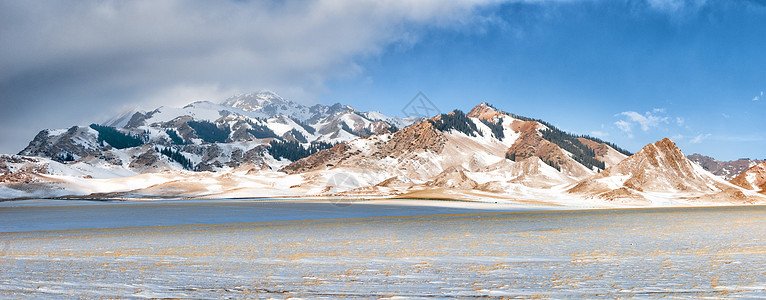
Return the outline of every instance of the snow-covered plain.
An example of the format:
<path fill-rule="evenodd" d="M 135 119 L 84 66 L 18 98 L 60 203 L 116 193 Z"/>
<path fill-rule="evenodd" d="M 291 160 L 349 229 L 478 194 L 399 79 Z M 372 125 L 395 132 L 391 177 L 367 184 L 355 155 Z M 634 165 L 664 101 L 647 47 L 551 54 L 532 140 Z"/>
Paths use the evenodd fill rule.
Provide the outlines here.
<path fill-rule="evenodd" d="M 27 201 L 4 203 L 0 210 L 0 232 L 0 298 L 271 298 L 379 298 L 394 297 L 417 298 L 474 297 L 568 298 L 621 297 L 763 298 L 766 294 L 766 206 L 741 207 L 524 211 L 506 207 L 506 212 L 452 202 L 438 205 L 354 202 L 344 206 L 317 199 L 312 202 L 289 202 L 295 214 L 276 221 L 269 221 L 285 202 L 230 201 L 158 202 L 145 203 Z M 159 226 L 108 224 L 110 205 L 134 212 L 142 205 L 158 205 L 131 215 L 141 220 L 156 219 Z M 76 210 L 97 212 L 94 223 L 80 222 L 82 230 L 55 230 L 52 225 Z M 242 213 L 219 219 L 223 214 L 212 212 L 214 219 L 201 219 L 200 224 L 172 225 L 175 220 L 183 220 L 188 213 L 210 211 L 214 205 Z M 24 224 L 48 224 L 32 231 L 19 231 Z M 300 219 L 304 215 L 317 215 L 313 220 Z M 49 216 L 42 223 L 35 216 Z"/>

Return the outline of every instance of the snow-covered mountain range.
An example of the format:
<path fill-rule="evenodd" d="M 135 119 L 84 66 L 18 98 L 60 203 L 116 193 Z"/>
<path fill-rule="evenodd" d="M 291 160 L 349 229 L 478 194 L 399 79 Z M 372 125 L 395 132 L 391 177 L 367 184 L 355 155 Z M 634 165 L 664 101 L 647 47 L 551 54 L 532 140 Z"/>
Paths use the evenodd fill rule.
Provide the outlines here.
<path fill-rule="evenodd" d="M 346 105 L 336 104 L 331 106 L 319 105 L 308 107 L 282 98 L 269 90 L 231 97 L 220 104 L 205 101 L 195 102 L 181 108 L 163 107 L 147 112 L 133 112 L 130 117 L 122 116 L 99 125 L 75 126 L 68 129 L 41 131 L 19 155 L 41 157 L 68 164 L 87 173 L 91 166 L 98 166 L 111 173 L 124 174 L 137 174 L 167 170 L 219 171 L 233 168 L 245 163 L 252 163 L 259 167 L 279 168 L 290 161 L 296 154 L 291 152 L 311 152 L 336 144 L 383 131 L 392 131 L 410 124 L 418 118 L 405 119 L 388 117 L 377 112 L 360 112 Z M 281 143 L 280 147 L 268 147 L 273 143 Z"/>
<path fill-rule="evenodd" d="M 138 198 L 300 197 L 304 196 L 430 198 L 588 206 L 735 204 L 762 202 L 765 198 L 759 192 L 760 180 L 745 187 L 730 183 L 690 161 L 672 141 L 666 139 L 649 145 L 635 154 L 596 138 L 565 133 L 546 122 L 512 114 L 482 102 L 466 114 L 458 110 L 426 119 L 389 117 L 377 112 L 361 112 L 342 104 L 304 106 L 267 91 L 230 97 L 221 103 L 195 102 L 181 108 L 161 107 L 149 112 L 133 112 L 102 124 L 41 131 L 19 155 L 0 155 L 0 198 L 50 197 L 115 199 Z"/>

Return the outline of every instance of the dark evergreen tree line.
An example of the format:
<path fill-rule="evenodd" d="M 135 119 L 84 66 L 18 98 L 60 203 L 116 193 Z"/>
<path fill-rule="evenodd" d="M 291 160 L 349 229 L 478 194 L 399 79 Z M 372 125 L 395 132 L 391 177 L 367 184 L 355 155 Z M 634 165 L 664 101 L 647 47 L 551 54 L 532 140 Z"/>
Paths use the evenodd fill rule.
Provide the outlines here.
<path fill-rule="evenodd" d="M 613 143 L 605 141 L 604 140 L 586 135 L 574 135 L 564 132 L 566 134 L 572 137 L 577 138 L 583 138 L 591 140 L 595 142 L 606 144 L 622 154 L 629 156 L 633 154 L 629 151 L 622 148 Z M 560 131 L 559 129 L 549 123 L 539 119 L 535 119 L 522 116 L 502 111 L 488 104 L 488 106 L 502 113 L 510 116 L 517 119 L 525 121 L 535 121 L 542 124 L 555 131 Z"/>
<path fill-rule="evenodd" d="M 633 155 L 633 153 L 614 144 L 610 142 L 608 142 L 598 138 L 586 135 L 580 135 L 579 137 L 591 140 L 596 142 L 605 144 L 611 147 L 617 151 L 627 156 L 629 156 Z"/>
<path fill-rule="evenodd" d="M 315 129 L 307 124 L 299 120 L 292 118 L 290 119 L 300 126 L 307 132 L 312 135 L 315 134 Z"/>
<path fill-rule="evenodd" d="M 228 127 L 222 128 L 219 127 L 215 124 L 208 121 L 190 121 L 186 123 L 196 132 L 197 136 L 205 142 L 210 143 L 224 143 L 228 138 L 230 133 L 230 129 Z"/>
<path fill-rule="evenodd" d="M 399 128 L 393 124 L 388 122 L 387 123 L 389 126 L 388 130 L 390 131 L 388 132 L 394 133 L 400 130 L 399 129 Z"/>
<path fill-rule="evenodd" d="M 175 130 L 170 129 L 166 129 L 165 132 L 169 137 L 171 139 L 172 143 L 178 145 L 182 145 L 186 144 L 184 140 L 179 136 Z"/>
<path fill-rule="evenodd" d="M 277 138 L 278 137 L 271 129 L 264 125 L 253 123 L 255 122 L 248 121 L 248 123 L 251 127 L 251 129 L 247 129 L 247 132 L 254 136 L 257 139 L 273 138 Z"/>
<path fill-rule="evenodd" d="M 485 125 L 489 127 L 494 137 L 498 139 L 498 140 L 502 140 L 504 137 L 503 123 L 503 119 L 499 118 L 497 122 L 493 123 L 487 120 L 481 120 Z"/>
<path fill-rule="evenodd" d="M 632 155 L 633 153 L 620 147 L 613 143 L 605 141 L 604 140 L 586 135 L 574 135 L 572 136 L 584 138 L 600 143 L 603 143 L 611 147 L 617 151 L 628 156 Z M 493 106 L 488 104 L 488 106 L 502 113 L 510 116 L 517 119 L 525 121 L 535 121 L 555 130 L 559 130 L 554 126 L 549 123 L 539 119 L 536 119 L 518 115 L 506 112 L 498 109 Z"/>
<path fill-rule="evenodd" d="M 308 141 L 306 137 L 299 131 L 295 129 L 291 129 L 290 133 L 296 140 L 302 143 L 307 143 Z"/>
<path fill-rule="evenodd" d="M 347 132 L 354 134 L 354 131 L 344 122 L 340 122 L 341 129 Z"/>
<path fill-rule="evenodd" d="M 159 149 L 155 146 L 155 150 L 167 157 L 181 164 L 184 169 L 190 170 L 194 171 L 194 166 L 191 160 L 185 157 L 179 150 L 175 150 L 171 148 L 167 148 Z"/>
<path fill-rule="evenodd" d="M 295 161 L 313 154 L 319 151 L 333 147 L 333 144 L 325 142 L 312 142 L 308 147 L 304 148 L 304 146 L 297 142 L 291 141 L 286 141 L 274 140 L 269 143 L 268 151 L 270 155 L 276 159 L 284 158 L 291 161 Z"/>
<path fill-rule="evenodd" d="M 63 154 L 63 153 L 56 156 L 55 160 L 59 162 L 68 162 L 75 161 L 75 157 L 70 153 Z"/>
<path fill-rule="evenodd" d="M 476 126 L 462 111 L 458 110 L 454 110 L 452 114 L 441 114 L 440 119 L 436 120 L 429 120 L 430 123 L 437 129 L 444 132 L 451 130 L 455 130 L 463 133 L 469 136 L 478 136 L 475 134 L 479 131 Z"/>
<path fill-rule="evenodd" d="M 550 160 L 545 160 L 543 162 L 554 168 L 558 171 L 560 172 L 561 171 L 561 167 L 557 162 Z"/>
<path fill-rule="evenodd" d="M 604 163 L 595 158 L 596 154 L 593 150 L 583 144 L 577 139 L 578 137 L 559 130 L 554 127 L 548 127 L 552 129 L 541 130 L 541 133 L 543 138 L 557 145 L 572 154 L 572 158 L 576 161 L 591 169 L 595 167 L 599 169 L 604 169 L 605 167 Z"/>
<path fill-rule="evenodd" d="M 98 132 L 98 142 L 101 143 L 105 141 L 107 143 L 113 147 L 119 149 L 121 149 L 139 146 L 144 144 L 143 140 L 139 136 L 130 134 L 123 133 L 112 127 L 95 124 L 91 124 L 90 127 Z"/>

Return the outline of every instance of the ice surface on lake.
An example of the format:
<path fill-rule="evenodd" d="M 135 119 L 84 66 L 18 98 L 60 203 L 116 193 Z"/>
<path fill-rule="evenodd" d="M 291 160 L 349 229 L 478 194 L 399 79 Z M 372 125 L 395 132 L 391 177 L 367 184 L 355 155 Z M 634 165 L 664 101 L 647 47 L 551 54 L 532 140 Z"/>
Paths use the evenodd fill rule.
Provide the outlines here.
<path fill-rule="evenodd" d="M 406 217 L 345 218 L 242 223 L 0 233 L 0 298 L 119 297 L 147 297 L 214 298 L 227 297 L 326 298 L 353 297 L 372 298 L 392 296 L 440 298 L 445 297 L 551 297 L 555 298 L 632 297 L 765 297 L 766 290 L 766 207 L 741 207 L 650 209 L 452 214 Z M 183 217 L 167 211 L 167 218 Z"/>

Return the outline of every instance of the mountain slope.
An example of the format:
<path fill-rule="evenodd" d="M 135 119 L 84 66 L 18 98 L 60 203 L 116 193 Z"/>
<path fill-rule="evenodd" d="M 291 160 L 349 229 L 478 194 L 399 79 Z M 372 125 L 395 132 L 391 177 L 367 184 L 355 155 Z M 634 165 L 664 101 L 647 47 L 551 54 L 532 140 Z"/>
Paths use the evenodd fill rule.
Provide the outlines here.
<path fill-rule="evenodd" d="M 125 199 L 146 198 L 150 199 L 333 196 L 419 198 L 587 206 L 739 204 L 763 201 L 763 196 L 725 181 L 691 162 L 672 141 L 665 139 L 648 145 L 634 155 L 614 145 L 596 138 L 569 134 L 545 122 L 501 111 L 485 103 L 477 105 L 466 114 L 458 110 L 423 120 L 391 118 L 376 112 L 360 112 L 343 105 L 305 107 L 266 92 L 229 97 L 223 104 L 199 101 L 180 108 L 161 107 L 150 112 L 135 112 L 129 121 L 122 115 L 109 124 L 124 124 L 122 128 L 95 124 L 40 132 L 21 155 L 0 155 L 0 198 L 62 197 L 69 198 Z M 761 186 L 761 169 L 755 169 L 734 182 L 755 189 Z"/>
<path fill-rule="evenodd" d="M 611 201 L 665 203 L 678 199 L 690 201 L 702 201 L 706 202 L 727 201 L 738 203 L 751 200 L 739 187 L 734 186 L 710 173 L 690 161 L 673 142 L 666 138 L 653 144 L 649 144 L 635 154 L 596 175 L 582 181 L 567 191 L 574 194 L 579 194 Z"/>
<path fill-rule="evenodd" d="M 766 193 L 766 161 L 756 165 L 743 172 L 731 180 L 731 183 L 746 189 L 759 191 L 762 193 Z"/>
<path fill-rule="evenodd" d="M 417 123 L 393 133 L 382 133 L 337 145 L 290 164 L 281 170 L 289 174 L 312 174 L 317 178 L 316 185 L 334 174 L 353 174 L 365 188 L 357 190 L 366 193 L 407 193 L 417 190 L 440 188 L 463 190 L 480 190 L 495 193 L 512 193 L 519 190 L 544 189 L 573 183 L 596 173 L 574 159 L 574 155 L 545 138 L 545 131 L 559 130 L 531 120 L 520 120 L 517 116 L 497 110 L 483 103 L 473 108 L 467 115 L 457 110 Z M 619 153 L 606 144 L 586 139 L 594 147 L 604 147 L 603 152 L 608 154 Z M 591 160 L 597 160 L 599 156 L 592 152 Z M 530 150 L 522 155 L 515 149 Z M 567 134 L 567 138 L 573 140 L 578 138 Z M 512 158 L 507 153 L 516 153 Z M 537 144 L 531 146 L 529 140 Z M 578 142 L 579 147 L 587 147 Z"/>

